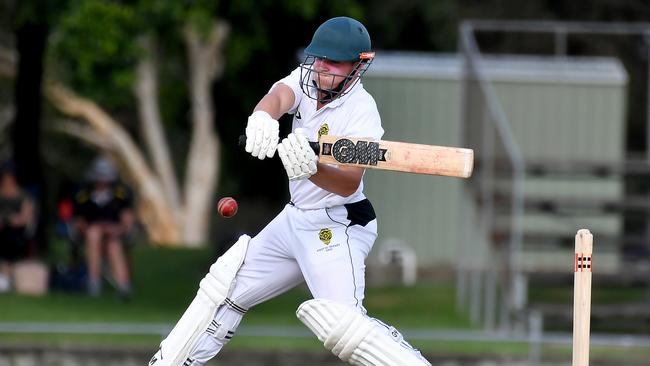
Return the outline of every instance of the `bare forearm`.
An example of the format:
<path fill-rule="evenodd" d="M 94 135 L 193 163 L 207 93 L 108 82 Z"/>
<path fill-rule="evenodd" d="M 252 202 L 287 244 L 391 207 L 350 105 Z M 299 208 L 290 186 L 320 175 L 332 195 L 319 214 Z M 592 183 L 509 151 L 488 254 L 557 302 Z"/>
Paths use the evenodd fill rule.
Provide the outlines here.
<path fill-rule="evenodd" d="M 282 104 L 279 97 L 275 95 L 271 94 L 267 94 L 259 102 L 254 109 L 254 111 L 264 111 L 268 113 L 273 119 L 277 119 L 281 117 L 287 111 L 282 111 Z"/>
<path fill-rule="evenodd" d="M 270 93 L 266 94 L 255 107 L 253 111 L 257 111 L 261 110 L 267 112 L 273 119 L 277 119 L 289 111 L 294 102 L 294 98 L 293 91 L 286 84 L 279 83 L 272 89 Z"/>
<path fill-rule="evenodd" d="M 355 168 L 345 168 L 335 167 L 324 164 L 318 163 L 317 167 L 318 167 L 317 173 L 309 178 L 313 183 L 321 188 L 333 193 L 346 197 L 352 195 L 358 189 L 363 173 L 363 169 Z"/>

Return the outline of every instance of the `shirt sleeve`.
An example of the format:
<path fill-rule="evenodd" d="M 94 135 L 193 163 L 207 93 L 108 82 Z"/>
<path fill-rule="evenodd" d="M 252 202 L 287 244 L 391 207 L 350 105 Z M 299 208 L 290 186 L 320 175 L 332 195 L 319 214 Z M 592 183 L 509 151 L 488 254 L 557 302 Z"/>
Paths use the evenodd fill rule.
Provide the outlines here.
<path fill-rule="evenodd" d="M 297 108 L 300 103 L 303 93 L 300 84 L 301 68 L 299 67 L 294 70 L 288 75 L 282 79 L 273 84 L 273 86 L 269 90 L 269 92 L 273 90 L 279 83 L 281 83 L 289 87 L 293 91 L 294 95 L 294 103 L 288 112 L 289 114 L 293 114 L 296 112 Z"/>

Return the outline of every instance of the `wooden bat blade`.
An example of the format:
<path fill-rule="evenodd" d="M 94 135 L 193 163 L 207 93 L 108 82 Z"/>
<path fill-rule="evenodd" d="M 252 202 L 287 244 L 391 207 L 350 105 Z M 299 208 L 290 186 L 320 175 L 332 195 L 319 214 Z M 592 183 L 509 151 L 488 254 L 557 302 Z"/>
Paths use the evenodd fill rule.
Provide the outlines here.
<path fill-rule="evenodd" d="M 325 163 L 414 173 L 466 178 L 471 176 L 473 169 L 474 153 L 471 149 L 388 141 L 376 141 L 372 140 L 324 135 L 319 138 L 320 150 L 319 162 Z"/>

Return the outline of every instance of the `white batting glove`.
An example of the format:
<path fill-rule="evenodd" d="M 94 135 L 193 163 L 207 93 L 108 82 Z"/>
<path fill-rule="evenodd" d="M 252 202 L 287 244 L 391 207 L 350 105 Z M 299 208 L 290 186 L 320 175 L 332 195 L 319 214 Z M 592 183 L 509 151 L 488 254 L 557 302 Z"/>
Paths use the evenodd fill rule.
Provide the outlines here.
<path fill-rule="evenodd" d="M 272 158 L 277 148 L 279 139 L 279 125 L 278 121 L 274 119 L 265 111 L 256 111 L 248 117 L 248 123 L 245 130 L 246 134 L 246 140 L 245 151 L 262 160 L 266 157 Z"/>
<path fill-rule="evenodd" d="M 308 178 L 317 172 L 317 164 L 316 166 L 317 157 L 310 145 L 302 129 L 298 127 L 294 132 L 288 135 L 278 146 L 278 153 L 287 172 L 288 177 L 290 181 Z"/>

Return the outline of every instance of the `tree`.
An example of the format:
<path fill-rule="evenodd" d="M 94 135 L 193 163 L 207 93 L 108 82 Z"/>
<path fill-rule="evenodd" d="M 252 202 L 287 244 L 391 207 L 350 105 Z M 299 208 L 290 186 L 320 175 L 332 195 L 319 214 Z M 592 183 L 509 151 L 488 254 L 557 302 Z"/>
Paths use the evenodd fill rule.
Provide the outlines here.
<path fill-rule="evenodd" d="M 143 1 L 132 5 L 92 0 L 86 0 L 75 4 L 68 13 L 64 13 L 54 34 L 50 66 L 70 84 L 73 89 L 52 78 L 46 83 L 46 95 L 55 107 L 64 114 L 82 121 L 63 124 L 62 130 L 85 140 L 112 157 L 138 192 L 138 212 L 151 240 L 161 243 L 197 246 L 206 242 L 208 215 L 219 167 L 218 140 L 213 127 L 214 114 L 209 86 L 222 70 L 221 50 L 229 30 L 227 22 L 209 16 L 216 11 L 210 2 L 196 2 L 189 5 Z M 158 80 L 159 76 L 157 43 L 160 37 L 155 26 L 181 30 L 187 53 L 190 90 L 192 134 L 188 152 L 184 184 L 181 188 L 175 175 L 160 113 Z M 125 128 L 106 109 L 129 108 L 131 89 L 135 95 L 142 136 L 149 160 Z M 154 17 L 153 28 L 145 26 Z"/>
<path fill-rule="evenodd" d="M 48 80 L 44 91 L 48 99 L 60 112 L 77 120 L 64 122 L 59 129 L 89 143 L 113 157 L 136 190 L 139 198 L 139 216 L 152 240 L 161 243 L 198 246 L 206 241 L 208 218 L 220 168 L 220 143 L 214 128 L 215 114 L 212 93 L 212 83 L 223 75 L 226 55 L 234 64 L 247 62 L 252 53 L 268 46 L 264 24 L 274 20 L 265 18 L 265 10 L 272 9 L 286 12 L 300 19 L 312 19 L 320 12 L 359 11 L 352 0 L 323 6 L 314 0 L 308 1 L 286 0 L 280 3 L 271 1 L 222 3 L 213 1 L 167 2 L 148 0 L 121 3 L 96 0 L 70 2 L 52 28 L 52 41 L 48 58 Z M 179 74 L 179 70 L 187 70 L 188 86 L 174 85 L 175 92 L 188 90 L 191 129 L 186 160 L 177 164 L 186 170 L 184 175 L 177 175 L 164 127 L 177 126 L 178 116 L 186 114 L 182 101 L 169 109 L 167 98 L 162 106 L 159 101 L 162 93 L 169 88 L 167 77 L 161 77 L 162 71 Z M 233 41 L 238 41 L 239 48 L 223 51 L 232 29 L 232 20 L 244 17 L 254 24 L 252 33 L 238 32 Z M 141 144 L 132 135 L 134 124 L 139 125 Z M 181 60 L 179 43 L 184 46 L 186 58 Z M 251 24 L 236 23 L 237 28 L 246 28 Z M 136 98 L 134 109 L 132 95 Z M 144 145 L 146 153 L 138 146 Z"/>

